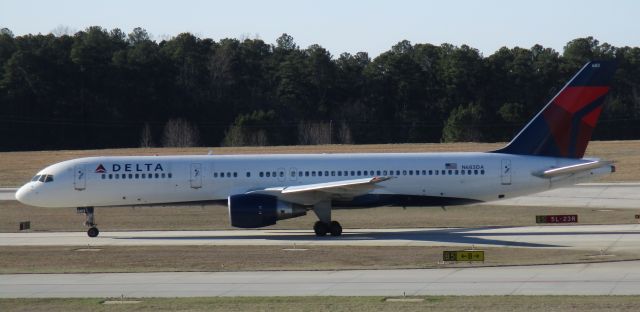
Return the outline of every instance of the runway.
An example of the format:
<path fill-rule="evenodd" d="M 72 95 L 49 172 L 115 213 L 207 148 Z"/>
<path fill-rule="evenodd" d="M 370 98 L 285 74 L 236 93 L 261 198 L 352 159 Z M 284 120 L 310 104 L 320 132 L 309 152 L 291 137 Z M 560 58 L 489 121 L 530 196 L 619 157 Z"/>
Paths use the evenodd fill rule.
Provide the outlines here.
<path fill-rule="evenodd" d="M 64 297 L 182 297 L 215 296 L 386 296 L 449 295 L 640 295 L 640 261 L 623 262 L 537 266 L 399 270 L 300 271 L 242 272 L 192 272 L 158 273 L 88 274 L 42 274 L 0 275 L 0 297 L 9 298 L 37 297 L 41 298 Z"/>
<path fill-rule="evenodd" d="M 3 201 L 11 200 L 15 200 L 15 192 L 18 190 L 15 188 L 0 188 L 0 200 Z"/>
<path fill-rule="evenodd" d="M 533 206 L 569 207 L 580 208 L 603 208 L 626 209 L 640 209 L 640 183 L 633 182 L 629 183 L 591 183 L 579 184 L 571 187 L 554 189 L 549 191 L 505 200 L 487 203 L 490 205 Z"/>
<path fill-rule="evenodd" d="M 262 245 L 285 246 L 299 245 L 320 246 L 416 246 L 505 247 L 516 248 L 520 247 L 563 248 L 612 252 L 630 250 L 637 250 L 640 245 L 640 224 L 628 224 L 624 225 L 594 225 L 503 227 L 459 228 L 386 229 L 345 229 L 341 237 L 329 237 L 316 238 L 310 230 L 230 230 L 208 231 L 148 231 L 126 232 L 103 232 L 96 238 L 88 238 L 85 232 L 46 232 L 24 233 L 0 233 L 0 246 L 159 246 L 212 245 L 240 245 L 251 246 Z"/>

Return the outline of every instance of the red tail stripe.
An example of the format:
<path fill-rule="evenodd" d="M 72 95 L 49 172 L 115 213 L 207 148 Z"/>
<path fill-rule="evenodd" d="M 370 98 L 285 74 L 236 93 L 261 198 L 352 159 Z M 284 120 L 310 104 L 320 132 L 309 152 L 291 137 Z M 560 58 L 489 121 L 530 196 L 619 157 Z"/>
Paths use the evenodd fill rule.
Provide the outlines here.
<path fill-rule="evenodd" d="M 581 86 L 579 87 L 568 87 L 564 90 L 555 98 L 553 102 L 568 112 L 572 114 L 583 108 L 608 92 L 609 87 L 589 87 Z"/>

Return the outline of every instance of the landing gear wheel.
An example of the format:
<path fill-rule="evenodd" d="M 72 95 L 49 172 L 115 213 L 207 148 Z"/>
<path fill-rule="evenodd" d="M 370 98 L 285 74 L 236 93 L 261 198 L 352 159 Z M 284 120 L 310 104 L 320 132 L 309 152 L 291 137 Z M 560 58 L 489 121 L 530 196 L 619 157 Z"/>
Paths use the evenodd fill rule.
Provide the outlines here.
<path fill-rule="evenodd" d="M 332 221 L 329 226 L 329 230 L 331 235 L 334 236 L 340 236 L 342 233 L 342 228 L 339 222 L 336 221 Z"/>
<path fill-rule="evenodd" d="M 91 227 L 87 232 L 88 236 L 91 237 L 97 237 L 99 235 L 99 231 L 98 228 L 94 227 Z"/>
<path fill-rule="evenodd" d="M 314 231 L 316 235 L 316 236 L 321 237 L 326 235 L 330 230 L 329 226 L 325 223 L 320 221 L 317 221 L 314 225 Z"/>

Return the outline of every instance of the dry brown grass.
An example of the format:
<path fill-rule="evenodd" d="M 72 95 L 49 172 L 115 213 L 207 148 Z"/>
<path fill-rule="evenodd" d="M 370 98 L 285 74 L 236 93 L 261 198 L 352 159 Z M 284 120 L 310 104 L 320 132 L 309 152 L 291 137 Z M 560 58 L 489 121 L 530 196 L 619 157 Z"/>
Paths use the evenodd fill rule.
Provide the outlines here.
<path fill-rule="evenodd" d="M 0 153 L 0 186 L 9 187 L 19 186 L 30 179 L 36 172 L 50 164 L 79 157 L 96 156 L 154 155 L 186 155 L 191 154 L 202 155 L 206 154 L 211 150 L 216 154 L 303 153 L 348 153 L 352 152 L 363 153 L 392 152 L 436 152 L 487 151 L 501 147 L 505 143 L 444 143 L 442 144 L 390 144 L 368 145 L 335 145 L 301 146 L 247 147 L 221 147 L 209 148 L 205 147 L 193 148 L 141 148 L 123 149 L 56 151 L 12 152 Z M 619 172 L 603 180 L 608 181 L 625 181 L 640 180 L 640 141 L 595 141 L 590 143 L 587 155 L 618 161 Z"/>
<path fill-rule="evenodd" d="M 628 224 L 638 222 L 635 218 L 636 210 L 604 210 L 585 208 L 522 207 L 514 206 L 457 206 L 444 209 L 436 207 L 413 207 L 404 209 L 400 207 L 384 207 L 365 209 L 333 210 L 333 218 L 341 222 L 344 228 L 403 228 L 501 226 L 522 226 L 535 225 L 535 216 L 546 214 L 578 214 L 580 224 Z M 201 230 L 230 229 L 227 207 L 221 206 L 206 206 L 204 207 L 192 207 L 96 208 L 96 220 L 101 231 L 153 230 Z M 17 232 L 20 221 L 31 221 L 32 231 L 85 231 L 83 215 L 76 214 L 75 208 L 39 208 L 26 206 L 14 201 L 0 201 L 0 232 Z M 307 216 L 280 221 L 269 229 L 304 229 L 310 231 L 317 218 L 311 211 Z"/>
<path fill-rule="evenodd" d="M 2 263 L 0 273 L 73 273 L 96 272 L 156 272 L 179 271 L 229 271 L 282 270 L 332 270 L 464 267 L 484 265 L 522 265 L 591 262 L 604 260 L 591 251 L 545 248 L 485 248 L 485 263 L 441 263 L 443 250 L 460 250 L 465 248 L 457 247 L 417 247 L 395 246 L 378 247 L 358 246 L 296 246 L 296 251 L 286 250 L 281 246 L 137 246 L 99 247 L 90 251 L 85 248 L 60 246 L 22 247 L 0 247 Z M 607 261 L 638 259 L 640 252 L 627 252 L 605 257 Z"/>
<path fill-rule="evenodd" d="M 366 312 L 375 311 L 438 311 L 449 312 L 472 311 L 488 311 L 501 312 L 512 311 L 577 312 L 637 311 L 639 296 L 435 296 L 409 297 L 425 299 L 420 302 L 387 302 L 384 297 L 319 297 L 221 297 L 199 298 L 142 298 L 140 303 L 123 305 L 103 305 L 103 298 L 73 299 L 0 299 L 0 310 L 5 312 L 24 311 L 46 311 L 50 312 L 67 311 L 222 311 L 230 312 L 261 311 L 297 312 L 336 311 Z"/>

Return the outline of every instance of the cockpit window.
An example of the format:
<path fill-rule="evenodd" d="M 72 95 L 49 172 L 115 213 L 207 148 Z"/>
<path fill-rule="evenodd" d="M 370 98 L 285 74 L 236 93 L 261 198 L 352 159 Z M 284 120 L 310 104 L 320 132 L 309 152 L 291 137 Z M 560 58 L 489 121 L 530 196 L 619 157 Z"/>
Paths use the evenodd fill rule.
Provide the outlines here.
<path fill-rule="evenodd" d="M 37 181 L 45 183 L 49 182 L 53 182 L 54 180 L 54 176 L 52 175 L 37 175 L 31 180 L 33 181 Z"/>

